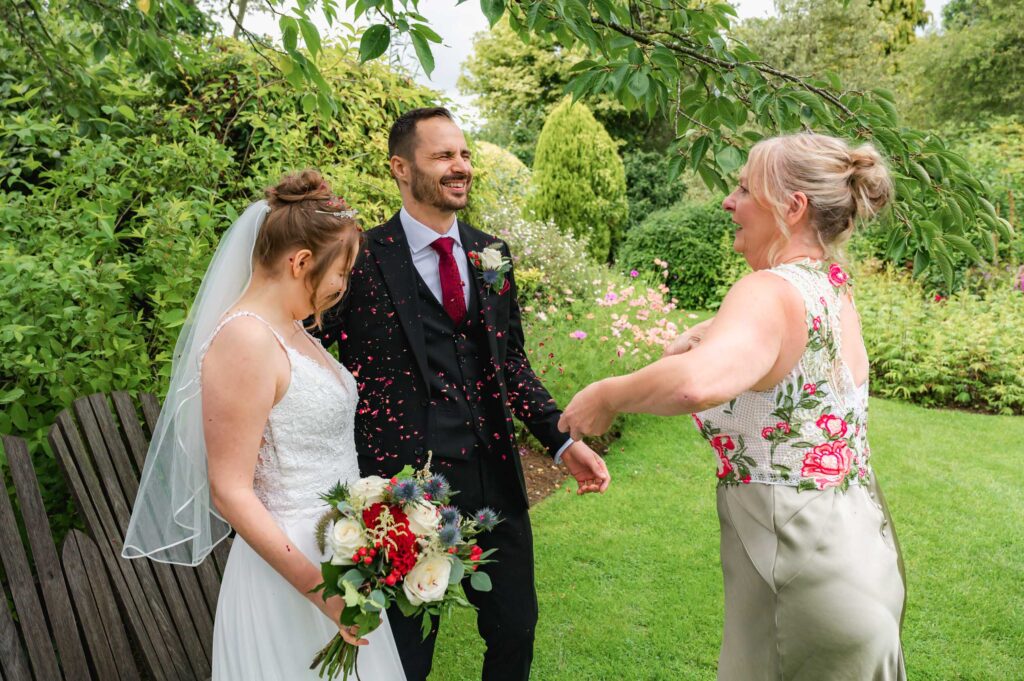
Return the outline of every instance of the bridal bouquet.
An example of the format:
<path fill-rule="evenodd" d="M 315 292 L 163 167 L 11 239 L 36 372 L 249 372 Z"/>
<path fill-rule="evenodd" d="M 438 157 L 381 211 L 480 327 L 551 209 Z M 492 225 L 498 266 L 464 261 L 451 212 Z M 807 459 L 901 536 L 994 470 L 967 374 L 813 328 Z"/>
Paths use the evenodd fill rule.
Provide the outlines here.
<path fill-rule="evenodd" d="M 498 524 L 498 515 L 487 507 L 466 518 L 448 503 L 454 492 L 444 477 L 430 472 L 429 458 L 426 468 L 417 471 L 408 466 L 390 480 L 376 476 L 363 477 L 349 486 L 338 484 L 322 497 L 332 508 L 321 518 L 316 530 L 319 549 L 330 558 L 320 565 L 324 581 L 312 591 L 321 591 L 324 598 L 339 595 L 346 601 L 340 624 L 358 626 L 361 637 L 379 627 L 382 611 L 394 604 L 408 617 L 421 616 L 424 639 L 430 632 L 432 615 L 447 615 L 456 607 L 472 607 L 462 591 L 461 582 L 468 573 L 471 587 L 479 591 L 490 591 L 492 582 L 486 573 L 477 570 L 495 550 L 483 551 L 474 538 Z M 358 647 L 347 644 L 338 633 L 315 657 L 310 667 L 332 680 L 341 672 L 344 680 L 355 670 Z"/>

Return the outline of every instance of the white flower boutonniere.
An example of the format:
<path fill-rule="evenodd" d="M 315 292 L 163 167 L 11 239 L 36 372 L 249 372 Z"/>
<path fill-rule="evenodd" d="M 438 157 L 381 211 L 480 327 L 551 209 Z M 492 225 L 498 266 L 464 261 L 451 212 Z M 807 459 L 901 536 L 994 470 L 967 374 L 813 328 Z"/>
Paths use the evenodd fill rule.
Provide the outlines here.
<path fill-rule="evenodd" d="M 479 252 L 469 251 L 468 256 L 469 260 L 478 271 L 483 282 L 499 294 L 505 293 L 510 285 L 506 277 L 512 266 L 511 260 L 503 256 L 500 250 L 502 242 L 495 242 Z"/>

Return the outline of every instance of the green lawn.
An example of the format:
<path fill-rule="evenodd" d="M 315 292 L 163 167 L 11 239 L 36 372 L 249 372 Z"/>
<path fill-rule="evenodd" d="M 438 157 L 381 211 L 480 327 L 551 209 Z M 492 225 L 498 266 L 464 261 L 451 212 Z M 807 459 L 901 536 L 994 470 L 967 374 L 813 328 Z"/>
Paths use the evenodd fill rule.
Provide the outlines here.
<path fill-rule="evenodd" d="M 578 497 L 563 490 L 533 509 L 540 614 L 533 680 L 665 680 L 714 679 L 720 636 L 722 601 L 712 456 L 686 418 L 633 417 L 608 458 L 614 485 L 604 497 Z M 1024 449 L 1024 418 L 932 411 L 900 403 L 874 399 L 870 424 L 874 460 L 898 529 L 907 566 L 910 599 L 903 633 L 909 676 L 920 680 L 984 679 L 1024 679 L 1024 497 L 1019 478 Z M 432 677 L 435 681 L 466 681 L 478 677 L 482 650 L 471 614 L 445 623 Z"/>

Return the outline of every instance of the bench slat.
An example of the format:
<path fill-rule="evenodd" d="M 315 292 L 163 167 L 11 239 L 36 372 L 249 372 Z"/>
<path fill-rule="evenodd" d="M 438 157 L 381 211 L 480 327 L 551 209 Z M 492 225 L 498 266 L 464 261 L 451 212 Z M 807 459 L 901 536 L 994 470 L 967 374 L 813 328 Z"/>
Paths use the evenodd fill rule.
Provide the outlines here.
<path fill-rule="evenodd" d="M 101 520 L 99 509 L 92 499 L 91 493 L 99 493 L 100 487 L 77 428 L 68 411 L 64 410 L 57 416 L 57 421 L 49 432 L 49 440 L 65 474 L 77 506 L 101 550 L 107 569 L 130 623 L 130 629 L 146 659 L 150 673 L 159 681 L 174 678 L 175 669 L 157 623 L 131 563 L 120 558 L 121 542 L 116 540 L 116 533 L 108 514 Z"/>
<path fill-rule="evenodd" d="M 52 646 L 43 610 L 24 549 L 14 512 L 4 484 L 0 499 L 0 553 L 15 609 L 18 614 L 21 632 L 31 665 L 36 677 L 49 680 L 58 680 L 62 678 Z M 5 602 L 2 609 L 7 607 Z"/>
<path fill-rule="evenodd" d="M 79 638 L 77 624 L 63 577 L 49 522 L 39 490 L 38 483 L 26 443 L 22 439 L 3 436 L 3 442 L 12 476 L 17 492 L 22 517 L 25 524 L 35 566 L 37 580 L 52 628 L 64 674 L 68 679 L 84 679 L 89 677 L 88 664 Z"/>
<path fill-rule="evenodd" d="M 2 678 L 6 681 L 33 681 L 30 669 L 30 664 L 26 653 L 22 646 L 16 625 L 9 610 L 6 606 L 6 595 L 1 588 L 0 593 L 4 598 L 4 607 L 0 608 L 0 667 Z"/>
<path fill-rule="evenodd" d="M 103 559 L 97 546 L 88 536 L 76 530 L 72 530 L 65 539 L 62 553 L 67 577 L 83 626 L 97 678 L 114 681 L 138 681 L 140 677 L 103 563 Z"/>
<path fill-rule="evenodd" d="M 212 657 L 213 619 L 198 579 L 197 570 L 190 567 L 152 563 L 161 587 L 160 592 L 176 625 L 176 629 L 196 674 L 203 678 L 209 674 Z M 104 479 L 108 499 L 112 500 L 119 496 L 123 505 L 129 509 L 134 502 L 138 491 L 138 477 L 125 449 L 119 430 L 104 395 L 96 394 L 87 398 L 91 413 L 99 430 L 105 447 L 92 446 L 93 457 L 99 462 L 106 453 L 110 458 L 109 464 L 117 471 L 120 485 L 113 479 Z M 127 530 L 128 516 L 122 520 L 122 533 Z"/>

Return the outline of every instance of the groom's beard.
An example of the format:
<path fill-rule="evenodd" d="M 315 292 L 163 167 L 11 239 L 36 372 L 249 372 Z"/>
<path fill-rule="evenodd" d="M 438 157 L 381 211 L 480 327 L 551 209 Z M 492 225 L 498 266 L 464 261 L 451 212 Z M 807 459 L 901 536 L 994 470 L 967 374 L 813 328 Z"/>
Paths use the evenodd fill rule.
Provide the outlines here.
<path fill-rule="evenodd" d="M 472 180 L 471 175 L 462 173 L 449 175 L 436 179 L 420 171 L 416 165 L 412 164 L 412 170 L 410 187 L 413 197 L 417 202 L 429 205 L 444 211 L 457 211 L 466 207 Z M 441 182 L 461 180 L 466 182 L 466 188 L 465 195 L 460 199 L 447 196 L 441 186 Z"/>

